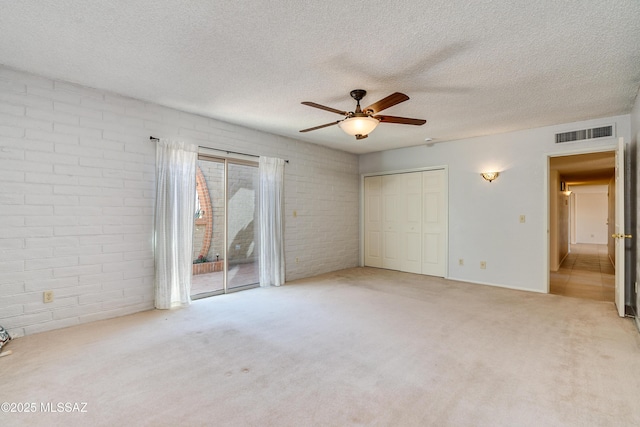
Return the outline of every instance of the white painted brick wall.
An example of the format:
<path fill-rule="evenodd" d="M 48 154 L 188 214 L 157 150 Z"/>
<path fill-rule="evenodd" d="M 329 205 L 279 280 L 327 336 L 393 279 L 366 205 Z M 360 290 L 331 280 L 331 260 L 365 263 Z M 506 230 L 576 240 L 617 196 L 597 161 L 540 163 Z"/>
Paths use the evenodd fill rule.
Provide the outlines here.
<path fill-rule="evenodd" d="M 154 267 L 152 237 L 155 184 L 155 144 L 149 141 L 149 135 L 183 140 L 208 147 L 290 159 L 285 174 L 285 226 L 286 278 L 292 280 L 358 265 L 358 158 L 354 155 L 252 130 L 110 93 L 0 67 L 0 323 L 18 336 L 119 316 L 152 308 Z M 43 304 L 44 290 L 54 290 L 54 303 Z"/>

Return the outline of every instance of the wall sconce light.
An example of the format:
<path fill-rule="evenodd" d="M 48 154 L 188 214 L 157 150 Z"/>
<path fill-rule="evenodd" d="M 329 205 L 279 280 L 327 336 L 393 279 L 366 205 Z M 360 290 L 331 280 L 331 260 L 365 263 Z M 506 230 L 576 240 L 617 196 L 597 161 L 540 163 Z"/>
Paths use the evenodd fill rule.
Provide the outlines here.
<path fill-rule="evenodd" d="M 490 182 L 491 182 L 496 179 L 499 175 L 499 172 L 484 172 L 480 174 L 484 179 Z"/>

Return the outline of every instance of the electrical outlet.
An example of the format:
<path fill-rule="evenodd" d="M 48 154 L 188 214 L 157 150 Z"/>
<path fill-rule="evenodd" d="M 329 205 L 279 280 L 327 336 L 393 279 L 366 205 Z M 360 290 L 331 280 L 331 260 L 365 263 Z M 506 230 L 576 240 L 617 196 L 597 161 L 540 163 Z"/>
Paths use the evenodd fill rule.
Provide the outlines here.
<path fill-rule="evenodd" d="M 459 266 L 463 266 L 464 264 L 464 259 L 460 258 L 459 261 Z"/>
<path fill-rule="evenodd" d="M 480 268 L 482 269 L 486 269 L 486 261 L 481 261 L 480 264 Z"/>
<path fill-rule="evenodd" d="M 520 215 L 519 218 L 519 222 L 521 223 L 525 223 L 526 221 L 526 216 L 524 215 Z"/>
<path fill-rule="evenodd" d="M 43 299 L 44 303 L 49 303 L 53 302 L 54 298 L 53 291 L 44 291 L 43 294 Z"/>

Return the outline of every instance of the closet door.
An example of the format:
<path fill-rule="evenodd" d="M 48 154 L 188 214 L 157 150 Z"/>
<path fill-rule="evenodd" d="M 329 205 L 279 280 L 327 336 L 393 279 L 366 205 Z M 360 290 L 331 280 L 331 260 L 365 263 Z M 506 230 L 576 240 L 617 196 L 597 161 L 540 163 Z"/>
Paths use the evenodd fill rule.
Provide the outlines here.
<path fill-rule="evenodd" d="M 365 177 L 364 181 L 365 193 L 365 200 L 364 219 L 365 223 L 364 240 L 365 266 L 382 268 L 382 176 L 373 176 L 371 177 Z"/>
<path fill-rule="evenodd" d="M 445 170 L 422 171 L 422 201 L 423 205 L 422 226 L 422 274 L 444 277 L 446 275 L 447 263 L 447 217 L 448 213 L 446 196 L 447 184 L 447 176 Z"/>
<path fill-rule="evenodd" d="M 437 170 L 368 177 L 364 179 L 365 202 L 364 211 L 364 264 L 368 266 L 445 277 L 447 269 L 447 178 L 446 170 Z"/>
<path fill-rule="evenodd" d="M 382 267 L 395 270 L 401 270 L 402 264 L 400 256 L 400 243 L 401 238 L 400 233 L 401 221 L 399 203 L 400 205 L 401 183 L 402 180 L 400 175 L 384 175 L 382 178 L 382 192 L 383 222 L 382 227 L 383 231 L 382 236 Z"/>
<path fill-rule="evenodd" d="M 400 179 L 399 198 L 400 198 L 399 215 L 400 245 L 400 255 L 401 263 L 399 269 L 402 271 L 421 274 L 422 270 L 422 238 L 421 234 L 422 222 L 422 189 L 423 181 L 421 172 L 399 174 Z"/>

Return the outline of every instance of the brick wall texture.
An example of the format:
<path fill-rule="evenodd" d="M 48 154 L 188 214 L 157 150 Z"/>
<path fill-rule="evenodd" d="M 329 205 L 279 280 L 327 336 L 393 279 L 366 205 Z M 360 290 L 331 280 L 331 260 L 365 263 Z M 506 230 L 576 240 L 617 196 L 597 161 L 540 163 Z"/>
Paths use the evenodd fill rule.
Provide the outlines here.
<path fill-rule="evenodd" d="M 119 316 L 152 308 L 154 270 L 153 247 L 153 219 L 155 184 L 155 144 L 148 139 L 150 135 L 187 141 L 207 147 L 290 159 L 285 171 L 285 232 L 286 278 L 292 280 L 358 265 L 358 225 L 359 193 L 358 158 L 354 155 L 217 121 L 104 91 L 37 76 L 0 66 L 0 323 L 18 336 Z M 252 216 L 238 215 L 230 223 L 234 239 L 230 259 L 241 260 L 252 255 L 248 242 L 253 236 Z M 245 176 L 230 185 L 230 209 L 246 210 L 253 178 Z M 213 244 L 221 241 L 221 231 L 215 229 L 215 222 L 210 254 L 221 250 Z M 214 215 L 221 209 L 219 197 L 211 192 Z M 54 302 L 44 304 L 44 290 L 54 290 Z"/>

